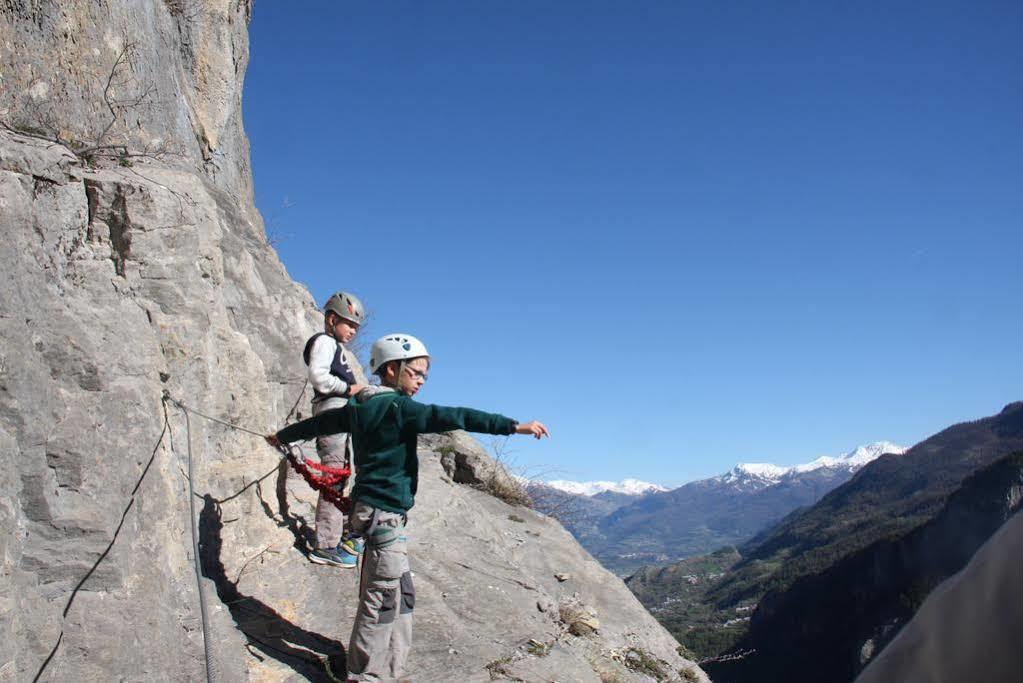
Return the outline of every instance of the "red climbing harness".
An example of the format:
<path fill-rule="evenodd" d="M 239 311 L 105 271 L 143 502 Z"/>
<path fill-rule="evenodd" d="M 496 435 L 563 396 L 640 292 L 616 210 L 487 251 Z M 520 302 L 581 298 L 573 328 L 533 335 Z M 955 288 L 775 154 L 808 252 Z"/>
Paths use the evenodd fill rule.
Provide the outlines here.
<path fill-rule="evenodd" d="M 294 469 L 299 473 L 309 486 L 321 493 L 325 499 L 333 504 L 344 513 L 348 513 L 351 508 L 351 500 L 341 494 L 351 473 L 350 468 L 334 468 L 315 462 L 306 460 L 296 455 L 294 449 L 288 444 L 278 448 Z M 322 473 L 317 475 L 313 470 Z"/>

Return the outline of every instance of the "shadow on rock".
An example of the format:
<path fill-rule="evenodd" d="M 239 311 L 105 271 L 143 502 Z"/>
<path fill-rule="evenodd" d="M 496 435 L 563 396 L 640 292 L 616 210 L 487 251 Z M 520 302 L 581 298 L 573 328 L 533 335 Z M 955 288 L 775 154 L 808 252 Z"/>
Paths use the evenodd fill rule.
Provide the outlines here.
<path fill-rule="evenodd" d="M 270 518 L 275 520 L 279 526 L 287 527 L 295 537 L 294 547 L 307 555 L 315 544 L 315 534 L 313 530 L 302 516 L 291 513 L 288 501 L 287 483 L 289 468 L 287 461 L 282 460 L 279 466 L 276 487 L 276 496 L 279 515 L 275 516 L 269 506 L 264 503 L 260 492 L 259 498 L 264 511 Z"/>
<path fill-rule="evenodd" d="M 341 642 L 306 630 L 288 621 L 272 608 L 253 597 L 244 595 L 238 590 L 236 581 L 231 581 L 221 560 L 223 523 L 221 508 L 217 501 L 207 493 L 199 522 L 200 539 L 199 543 L 203 575 L 215 583 L 219 600 L 226 605 L 239 629 L 247 638 L 249 652 L 262 662 L 268 656 L 287 666 L 311 681 L 331 681 L 327 666 L 334 676 L 343 677 L 345 670 L 345 650 Z"/>

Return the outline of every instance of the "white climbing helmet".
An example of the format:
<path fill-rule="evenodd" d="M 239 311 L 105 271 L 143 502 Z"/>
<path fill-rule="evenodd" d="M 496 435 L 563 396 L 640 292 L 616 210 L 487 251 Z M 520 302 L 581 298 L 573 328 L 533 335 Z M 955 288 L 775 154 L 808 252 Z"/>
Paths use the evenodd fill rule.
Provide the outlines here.
<path fill-rule="evenodd" d="M 344 291 L 339 291 L 332 295 L 325 304 L 324 313 L 333 312 L 342 318 L 359 325 L 363 324 L 365 316 L 364 308 L 360 300 L 351 293 Z"/>
<path fill-rule="evenodd" d="M 370 353 L 370 371 L 375 374 L 386 363 L 396 360 L 407 360 L 420 357 L 429 357 L 429 353 L 424 344 L 418 338 L 405 334 L 397 333 L 386 335 L 376 340 L 372 345 Z"/>

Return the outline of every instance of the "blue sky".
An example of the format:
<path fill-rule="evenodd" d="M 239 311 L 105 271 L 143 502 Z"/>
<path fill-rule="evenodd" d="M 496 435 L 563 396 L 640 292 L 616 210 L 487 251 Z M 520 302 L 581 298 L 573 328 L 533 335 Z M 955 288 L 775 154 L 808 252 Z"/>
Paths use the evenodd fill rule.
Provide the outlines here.
<path fill-rule="evenodd" d="M 257 202 L 288 271 L 322 303 L 335 288 L 355 291 L 373 313 L 363 341 L 397 329 L 421 336 L 435 357 L 423 401 L 476 407 L 548 423 L 555 438 L 544 443 L 513 440 L 511 458 L 530 475 L 581 480 L 635 477 L 670 485 L 722 472 L 738 461 L 804 462 L 883 438 L 909 445 L 952 423 L 996 413 L 1007 402 L 1023 399 L 1023 363 L 1019 363 L 1023 292 L 1023 78 L 1023 7 L 1018 3 L 860 3 L 357 2 L 304 4 L 256 2 L 243 114 L 252 149 Z"/>

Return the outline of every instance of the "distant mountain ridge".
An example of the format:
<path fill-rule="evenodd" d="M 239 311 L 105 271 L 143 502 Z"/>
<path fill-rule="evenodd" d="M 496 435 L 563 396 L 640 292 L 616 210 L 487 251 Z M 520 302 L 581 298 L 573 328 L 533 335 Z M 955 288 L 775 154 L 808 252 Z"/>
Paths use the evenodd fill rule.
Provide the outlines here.
<path fill-rule="evenodd" d="M 864 465 L 888 450 L 899 456 L 906 449 L 886 441 L 879 441 L 858 448 L 843 456 L 819 458 L 811 463 L 789 467 L 751 463 L 740 464 L 725 474 L 687 484 L 667 492 L 649 494 L 617 509 L 599 522 L 600 535 L 614 542 L 594 553 L 600 561 L 617 573 L 626 573 L 645 564 L 658 563 L 706 553 L 723 546 L 740 544 L 797 509 L 814 503 L 828 492 L 845 482 Z"/>
<path fill-rule="evenodd" d="M 768 587 L 780 588 L 797 576 L 817 571 L 821 567 L 820 556 L 835 558 L 893 534 L 903 533 L 932 518 L 944 504 L 945 500 L 972 473 L 1009 453 L 1023 449 L 1023 401 L 1008 405 L 996 415 L 951 426 L 914 446 L 899 457 L 881 457 L 859 470 L 848 483 L 830 492 L 813 507 L 790 516 L 782 523 L 760 534 L 741 548 L 744 559 L 741 565 L 749 576 L 761 573 L 753 567 L 758 561 L 772 563 L 785 558 L 784 569 Z M 731 599 L 747 591 L 735 584 L 729 594 Z"/>
<path fill-rule="evenodd" d="M 878 441 L 857 448 L 843 456 L 819 458 L 809 463 L 786 467 L 762 463 L 740 463 L 724 474 L 689 483 L 672 490 L 630 478 L 621 482 L 529 482 L 528 489 L 538 509 L 559 519 L 593 555 L 612 571 L 624 575 L 645 564 L 662 563 L 708 552 L 722 546 L 743 543 L 765 528 L 799 507 L 812 504 L 827 492 L 849 479 L 856 470 L 885 453 L 902 454 L 905 448 L 887 441 Z"/>
<path fill-rule="evenodd" d="M 727 473 L 708 479 L 719 479 L 726 482 L 739 481 L 754 478 L 769 483 L 776 483 L 785 478 L 824 468 L 843 468 L 852 472 L 886 453 L 903 454 L 906 448 L 888 441 L 879 441 L 859 447 L 840 457 L 822 456 L 808 463 L 791 466 L 783 466 L 767 463 L 738 463 Z M 527 481 L 523 479 L 524 483 L 529 483 L 550 487 L 575 495 L 591 496 L 605 492 L 621 493 L 627 495 L 637 496 L 653 492 L 666 492 L 672 489 L 657 484 L 632 478 L 627 478 L 618 482 L 601 480 L 580 482 L 568 480 Z"/>

